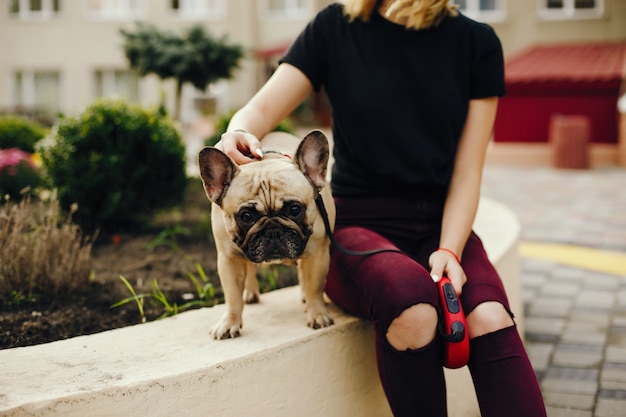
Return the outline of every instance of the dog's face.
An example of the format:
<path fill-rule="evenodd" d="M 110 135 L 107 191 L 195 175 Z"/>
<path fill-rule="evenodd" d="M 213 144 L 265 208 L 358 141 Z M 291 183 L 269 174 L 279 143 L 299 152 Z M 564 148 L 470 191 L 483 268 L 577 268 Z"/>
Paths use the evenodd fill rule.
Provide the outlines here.
<path fill-rule="evenodd" d="M 299 258 L 305 250 L 313 229 L 313 225 L 318 215 L 315 200 L 320 189 L 324 186 L 329 155 L 328 142 L 322 132 L 313 131 L 303 139 L 292 159 L 281 154 L 266 152 L 262 160 L 239 166 L 226 155 L 215 148 L 204 148 L 199 155 L 200 172 L 208 198 L 223 210 L 225 230 L 240 252 L 251 261 L 257 263 Z"/>
<path fill-rule="evenodd" d="M 301 256 L 311 234 L 312 225 L 316 216 L 314 201 L 315 195 L 313 187 L 289 159 L 275 159 L 271 154 L 267 154 L 262 162 L 254 162 L 241 166 L 231 182 L 221 202 L 226 228 L 232 240 L 248 259 L 256 263 L 287 259 L 295 259 Z"/>

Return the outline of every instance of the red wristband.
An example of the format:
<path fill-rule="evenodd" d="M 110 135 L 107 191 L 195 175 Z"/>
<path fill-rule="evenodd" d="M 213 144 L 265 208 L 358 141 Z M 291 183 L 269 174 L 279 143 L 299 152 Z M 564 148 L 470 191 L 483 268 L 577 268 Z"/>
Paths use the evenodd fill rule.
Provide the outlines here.
<path fill-rule="evenodd" d="M 440 247 L 436 250 L 439 251 L 444 251 L 450 253 L 454 257 L 457 262 L 457 263 L 461 264 L 461 262 L 458 256 L 451 250 L 446 248 Z"/>

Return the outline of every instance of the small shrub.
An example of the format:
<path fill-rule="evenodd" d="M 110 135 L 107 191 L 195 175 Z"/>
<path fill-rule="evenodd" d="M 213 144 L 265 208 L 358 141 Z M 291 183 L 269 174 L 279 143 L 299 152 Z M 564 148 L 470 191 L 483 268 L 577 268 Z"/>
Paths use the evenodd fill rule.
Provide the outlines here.
<path fill-rule="evenodd" d="M 29 153 L 34 153 L 35 149 L 35 144 L 45 136 L 45 128 L 38 123 L 22 117 L 14 115 L 7 115 L 5 116 L 0 116 L 0 149 L 17 148 Z"/>
<path fill-rule="evenodd" d="M 72 203 L 77 203 L 79 208 L 74 218 L 86 230 L 101 229 L 107 231 L 129 230 L 147 221 L 158 210 L 174 206 L 183 200 L 187 181 L 185 170 L 185 147 L 179 134 L 170 121 L 155 110 L 148 110 L 120 101 L 102 100 L 95 103 L 78 116 L 61 119 L 54 128 L 50 141 L 42 146 L 41 157 L 52 183 L 57 188 L 62 207 L 67 209 Z"/>
<path fill-rule="evenodd" d="M 236 111 L 231 111 L 231 112 L 220 116 L 215 124 L 215 130 L 214 134 L 207 138 L 206 138 L 204 142 L 205 146 L 214 146 L 220 139 L 222 134 L 225 133 L 232 117 Z M 276 131 L 286 132 L 288 133 L 295 134 L 296 132 L 293 125 L 289 119 L 285 119 L 279 123 L 279 125 L 273 130 Z"/>
<path fill-rule="evenodd" d="M 33 159 L 33 155 L 16 148 L 0 149 L 0 197 L 7 195 L 13 199 L 18 199 L 20 195 L 28 189 L 32 190 L 40 184 L 41 180 L 36 166 Z"/>
<path fill-rule="evenodd" d="M 26 197 L 16 205 L 6 200 L 0 208 L 0 296 L 1 304 L 30 300 L 37 298 L 52 299 L 72 292 L 89 283 L 91 263 L 91 239 L 85 238 L 80 228 L 72 222 L 72 210 L 64 220 L 61 216 L 58 201 L 53 197 L 48 202 L 32 203 L 30 197 Z"/>

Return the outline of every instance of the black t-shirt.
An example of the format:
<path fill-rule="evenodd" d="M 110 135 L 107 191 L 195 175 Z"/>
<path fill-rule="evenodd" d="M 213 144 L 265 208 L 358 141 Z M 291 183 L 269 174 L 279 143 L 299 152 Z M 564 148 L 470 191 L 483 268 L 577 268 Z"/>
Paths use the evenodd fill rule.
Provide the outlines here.
<path fill-rule="evenodd" d="M 334 4 L 322 10 L 307 26 L 281 60 L 298 68 L 307 76 L 316 90 L 325 89 L 331 105 L 332 113 L 335 163 L 332 176 L 333 194 L 338 196 L 375 195 L 420 195 L 426 192 L 445 192 L 450 181 L 456 148 L 464 125 L 470 99 L 504 95 L 505 90 L 502 49 L 496 34 L 489 26 L 474 21 L 460 14 L 446 19 L 436 27 L 424 30 L 411 30 L 388 21 L 375 12 L 367 23 L 358 19 L 350 22 L 344 14 L 342 5 Z"/>

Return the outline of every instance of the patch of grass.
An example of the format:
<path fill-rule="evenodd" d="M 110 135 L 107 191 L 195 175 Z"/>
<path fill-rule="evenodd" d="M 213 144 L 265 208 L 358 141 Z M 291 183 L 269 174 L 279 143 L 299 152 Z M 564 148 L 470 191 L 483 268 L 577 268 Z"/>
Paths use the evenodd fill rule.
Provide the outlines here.
<path fill-rule="evenodd" d="M 137 307 L 140 317 L 142 323 L 145 323 L 147 319 L 146 318 L 144 307 L 144 298 L 148 295 L 144 294 L 137 294 L 133 286 L 124 276 L 120 275 L 120 279 L 124 284 L 131 294 L 131 296 L 120 301 L 112 305 L 111 308 L 115 308 L 129 303 L 134 302 Z"/>
<path fill-rule="evenodd" d="M 223 301 L 218 295 L 216 289 L 199 263 L 194 262 L 195 272 L 187 271 L 187 276 L 195 288 L 195 294 L 189 293 L 183 295 L 184 302 L 180 303 L 171 299 L 160 287 L 159 281 L 155 278 L 152 282 L 150 291 L 145 293 L 138 293 L 132 285 L 124 276 L 119 276 L 129 291 L 130 296 L 123 299 L 112 305 L 111 309 L 135 303 L 142 323 L 147 321 L 144 305 L 146 299 L 158 306 L 162 312 L 156 319 L 160 319 L 178 314 L 178 313 L 196 308 L 211 307 Z M 269 265 L 259 269 L 258 278 L 262 293 L 272 291 L 285 286 L 297 284 L 297 277 L 295 273 L 295 269 L 284 265 Z"/>
<path fill-rule="evenodd" d="M 133 302 L 137 307 L 142 324 L 146 322 L 146 317 L 144 307 L 144 299 L 148 299 L 161 307 L 163 312 L 157 319 L 168 317 L 190 309 L 204 307 L 210 307 L 216 304 L 214 288 L 205 272 L 199 263 L 195 263 L 197 276 L 192 272 L 187 272 L 187 276 L 192 282 L 196 290 L 196 297 L 191 293 L 191 299 L 179 305 L 177 302 L 169 300 L 167 296 L 160 287 L 157 279 L 155 278 L 152 283 L 152 291 L 149 293 L 144 293 L 138 294 L 130 282 L 124 276 L 119 277 L 132 295 L 112 305 L 111 308 L 116 308 Z"/>
<path fill-rule="evenodd" d="M 157 237 L 147 244 L 146 247 L 151 250 L 161 246 L 165 246 L 175 251 L 179 251 L 180 248 L 176 240 L 176 236 L 189 236 L 190 232 L 188 228 L 181 226 L 172 226 L 174 227 L 169 227 L 161 231 L 157 236 Z"/>
<path fill-rule="evenodd" d="M 298 284 L 297 272 L 295 266 L 280 264 L 273 264 L 271 265 L 265 265 L 258 269 L 257 276 L 261 293 L 265 293 L 289 286 Z"/>

